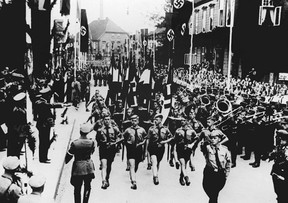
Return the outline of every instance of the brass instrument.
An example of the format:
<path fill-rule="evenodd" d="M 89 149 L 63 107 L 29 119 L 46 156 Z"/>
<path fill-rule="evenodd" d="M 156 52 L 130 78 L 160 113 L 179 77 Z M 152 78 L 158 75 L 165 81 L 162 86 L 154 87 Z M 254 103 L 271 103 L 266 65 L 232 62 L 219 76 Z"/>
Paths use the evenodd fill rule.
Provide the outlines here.
<path fill-rule="evenodd" d="M 243 107 L 242 106 L 240 106 L 230 112 L 224 116 L 226 116 L 226 118 L 218 123 L 219 123 L 215 124 L 216 127 L 218 127 L 221 126 L 221 130 L 224 131 L 228 129 L 228 125 L 223 125 L 226 122 L 235 116 L 238 115 L 239 113 L 243 111 Z M 222 124 L 223 126 L 221 126 Z"/>
<path fill-rule="evenodd" d="M 201 95 L 199 99 L 202 105 L 206 106 L 210 104 L 211 102 L 210 103 L 210 99 L 209 95 L 205 94 L 206 95 Z"/>
<path fill-rule="evenodd" d="M 230 101 L 224 96 L 221 96 L 215 103 L 215 107 L 218 111 L 220 113 L 224 115 L 226 115 L 232 111 L 232 105 Z"/>

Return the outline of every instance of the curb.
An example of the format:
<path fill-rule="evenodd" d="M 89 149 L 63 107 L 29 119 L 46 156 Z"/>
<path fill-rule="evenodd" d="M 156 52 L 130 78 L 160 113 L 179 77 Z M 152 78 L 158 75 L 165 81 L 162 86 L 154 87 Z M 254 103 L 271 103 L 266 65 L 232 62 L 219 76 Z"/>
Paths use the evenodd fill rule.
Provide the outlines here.
<path fill-rule="evenodd" d="M 58 179 L 56 185 L 56 186 L 53 197 L 54 201 L 56 200 L 56 196 L 57 196 L 60 183 L 60 182 L 62 175 L 65 164 L 65 156 L 64 159 L 62 163 L 60 174 L 59 173 Z M 66 151 L 64 152 L 67 152 L 69 146 L 71 141 L 75 125 L 76 121 L 76 119 L 74 119 L 71 131 L 69 136 L 69 140 L 66 147 Z"/>

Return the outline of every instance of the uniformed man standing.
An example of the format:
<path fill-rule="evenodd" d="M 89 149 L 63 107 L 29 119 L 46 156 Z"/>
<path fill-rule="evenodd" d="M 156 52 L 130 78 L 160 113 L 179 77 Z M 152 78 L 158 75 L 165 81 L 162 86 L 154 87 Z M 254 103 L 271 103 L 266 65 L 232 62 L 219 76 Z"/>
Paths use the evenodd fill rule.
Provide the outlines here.
<path fill-rule="evenodd" d="M 101 188 L 103 189 L 107 189 L 110 185 L 109 181 L 111 170 L 112 164 L 114 160 L 115 155 L 118 150 L 118 146 L 123 139 L 118 127 L 112 125 L 110 115 L 106 114 L 103 121 L 104 125 L 100 127 L 97 131 L 96 138 L 96 140 L 99 146 L 99 155 L 101 163 L 101 168 L 102 184 Z"/>
<path fill-rule="evenodd" d="M 165 144 L 170 142 L 173 138 L 172 134 L 171 133 L 167 127 L 162 124 L 163 115 L 159 114 L 156 114 L 154 118 L 154 126 L 151 126 L 148 131 L 146 150 L 145 154 L 147 155 L 149 150 L 151 158 L 152 165 L 153 181 L 155 185 L 158 185 L 159 183 L 158 173 L 161 160 L 162 160 L 165 150 Z"/>
<path fill-rule="evenodd" d="M 93 129 L 86 124 L 82 124 L 80 127 L 80 138 L 75 140 L 71 143 L 70 147 L 65 157 L 65 163 L 68 163 L 74 155 L 74 160 L 72 170 L 72 174 L 70 183 L 74 186 L 74 197 L 75 203 L 81 203 L 81 188 L 84 181 L 84 190 L 83 203 L 88 203 L 89 198 L 91 189 L 91 182 L 95 177 L 94 173 L 95 169 L 93 161 L 91 157 L 95 150 L 95 144 L 94 140 L 87 138 L 87 134 Z"/>
<path fill-rule="evenodd" d="M 50 133 L 51 129 L 54 125 L 54 117 L 51 111 L 51 108 L 61 108 L 65 105 L 58 103 L 50 103 L 51 95 L 51 91 L 50 87 L 46 87 L 48 88 L 44 88 L 39 91 L 40 94 L 36 95 L 36 99 L 35 106 L 37 113 L 37 122 L 36 126 L 39 132 L 39 161 L 42 163 L 50 163 L 50 159 L 48 159 L 48 153 L 50 146 L 51 141 L 50 138 Z"/>
<path fill-rule="evenodd" d="M 287 130 L 281 129 L 276 132 L 277 140 L 278 138 L 279 142 L 275 149 L 270 155 L 270 160 L 274 160 L 274 162 L 271 173 L 272 178 L 273 182 L 274 190 L 277 196 L 277 202 L 279 203 L 283 203 L 287 202 L 288 198 L 287 187 L 288 189 L 288 134 Z"/>
<path fill-rule="evenodd" d="M 174 138 L 176 146 L 175 148 L 177 155 L 178 158 L 180 162 L 181 168 L 180 177 L 179 181 L 182 186 L 186 184 L 188 186 L 190 185 L 190 181 L 186 170 L 188 161 L 190 160 L 190 157 L 192 153 L 193 149 L 195 149 L 195 145 L 198 139 L 196 133 L 187 123 L 186 119 L 183 116 L 181 119 L 181 127 L 176 130 L 175 134 L 175 138 Z"/>
<path fill-rule="evenodd" d="M 124 133 L 123 135 L 127 151 L 127 159 L 129 163 L 130 169 L 129 167 L 130 173 L 131 184 L 132 183 L 131 189 L 137 189 L 136 180 L 136 173 L 138 169 L 138 166 L 141 161 L 143 161 L 144 156 L 143 155 L 143 146 L 146 141 L 145 139 L 146 135 L 146 132 L 144 128 L 139 126 L 139 117 L 136 115 L 131 116 L 132 126 L 127 128 Z"/>
<path fill-rule="evenodd" d="M 26 103 L 25 97 L 26 93 L 22 92 L 20 93 L 19 93 L 13 97 L 13 104 L 14 106 L 12 110 L 12 114 L 10 115 L 11 119 L 8 123 L 7 121 L 8 127 L 8 141 L 7 152 L 7 156 L 15 156 L 20 157 L 20 153 L 26 138 L 29 132 L 29 127 L 27 123 L 26 115 L 26 111 L 25 107 Z"/>
<path fill-rule="evenodd" d="M 217 130 L 213 130 L 209 137 L 211 142 L 207 142 L 200 147 L 206 160 L 206 165 L 204 169 L 203 176 L 203 188 L 205 192 L 209 198 L 209 203 L 218 203 L 218 197 L 219 193 L 223 188 L 225 184 L 230 171 L 231 160 L 231 156 L 229 151 L 226 146 L 220 145 L 221 139 L 221 133 Z"/>
<path fill-rule="evenodd" d="M 22 194 L 21 184 L 18 177 L 16 177 L 15 173 L 19 167 L 20 165 L 20 161 L 18 157 L 14 156 L 9 156 L 4 159 L 4 160 L 2 165 L 4 169 L 4 173 L 0 177 L 0 202 L 7 203 L 16 203 L 19 198 L 23 193 Z"/>

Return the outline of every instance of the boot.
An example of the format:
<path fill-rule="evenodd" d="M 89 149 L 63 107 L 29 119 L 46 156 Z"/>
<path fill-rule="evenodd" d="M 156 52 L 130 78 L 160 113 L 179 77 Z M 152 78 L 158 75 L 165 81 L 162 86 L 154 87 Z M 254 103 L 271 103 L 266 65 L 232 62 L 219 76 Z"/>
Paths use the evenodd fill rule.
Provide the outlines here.
<path fill-rule="evenodd" d="M 108 188 L 108 184 L 107 181 L 103 180 L 105 181 L 102 181 L 102 185 L 101 188 L 103 189 L 107 189 Z"/>
<path fill-rule="evenodd" d="M 185 184 L 184 178 L 182 174 L 180 174 L 180 176 L 179 181 L 182 186 L 186 185 Z"/>
<path fill-rule="evenodd" d="M 157 176 L 155 176 L 154 178 L 153 176 L 153 181 L 155 185 L 158 185 L 159 184 L 159 180 Z"/>
<path fill-rule="evenodd" d="M 136 190 L 137 188 L 136 181 L 131 181 L 132 184 L 131 189 Z"/>
<path fill-rule="evenodd" d="M 190 184 L 190 181 L 188 176 L 185 176 L 184 178 L 187 186 L 191 185 Z"/>

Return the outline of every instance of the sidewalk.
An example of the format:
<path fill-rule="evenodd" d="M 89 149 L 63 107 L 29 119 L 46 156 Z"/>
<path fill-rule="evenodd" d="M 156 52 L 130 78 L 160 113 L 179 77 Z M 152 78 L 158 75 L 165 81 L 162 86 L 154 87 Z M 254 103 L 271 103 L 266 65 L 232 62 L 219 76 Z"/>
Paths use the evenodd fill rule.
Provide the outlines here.
<path fill-rule="evenodd" d="M 33 157 L 32 153 L 27 144 L 26 143 L 27 155 L 27 162 L 28 170 L 36 174 L 43 175 L 46 179 L 45 187 L 44 191 L 42 195 L 44 199 L 54 199 L 54 195 L 56 191 L 59 179 L 60 178 L 65 156 L 76 121 L 76 114 L 80 109 L 76 111 L 74 106 L 70 106 L 67 112 L 68 118 L 68 124 L 61 124 L 62 119 L 60 114 L 63 112 L 64 108 L 60 109 L 56 109 L 56 115 L 55 126 L 54 128 L 57 135 L 56 141 L 51 144 L 47 157 L 51 159 L 51 163 L 48 164 L 39 162 L 38 147 L 38 135 L 36 135 L 37 140 L 36 143 L 36 150 Z M 0 151 L 0 173 L 2 174 L 4 170 L 2 166 L 3 159 L 7 156 L 7 151 Z M 27 165 L 26 164 L 25 152 L 24 154 L 20 156 L 21 166 Z M 23 175 L 23 180 L 28 182 L 30 179 Z M 30 188 L 27 186 L 28 192 L 30 192 Z M 53 129 L 52 127 L 51 131 L 52 133 Z M 22 152 L 25 148 L 24 146 Z"/>
<path fill-rule="evenodd" d="M 36 145 L 36 150 L 33 158 L 32 152 L 26 143 L 28 170 L 35 174 L 43 175 L 46 179 L 45 187 L 44 191 L 42 195 L 45 200 L 55 199 L 56 195 L 60 195 L 61 191 L 61 187 L 59 190 L 59 186 L 62 176 L 71 176 L 71 171 L 67 172 L 67 174 L 62 174 L 65 163 L 64 162 L 65 156 L 71 141 L 79 137 L 79 125 L 85 122 L 91 113 L 92 111 L 86 112 L 85 103 L 81 101 L 78 111 L 74 106 L 68 107 L 67 115 L 68 117 L 68 124 L 61 124 L 62 119 L 61 114 L 64 110 L 64 108 L 56 109 L 56 117 L 55 124 L 54 128 L 57 135 L 56 141 L 51 144 L 48 154 L 48 158 L 51 159 L 51 163 L 47 164 L 39 162 L 38 141 L 38 135 L 34 136 L 37 138 Z M 91 97 L 94 93 L 95 89 L 99 89 L 102 95 L 106 96 L 108 87 L 95 87 L 91 86 Z M 0 174 L 2 174 L 4 170 L 2 166 L 3 159 L 7 156 L 7 151 L 0 151 Z M 26 158 L 25 153 L 20 156 L 21 166 L 26 166 Z M 29 178 L 23 175 L 23 180 L 28 183 Z M 29 194 L 31 190 L 29 187 L 25 187 L 28 191 Z M 91 105 L 89 105 L 89 109 L 91 110 Z M 53 128 L 51 128 L 51 133 L 53 132 Z M 22 151 L 25 149 L 24 146 Z"/>

